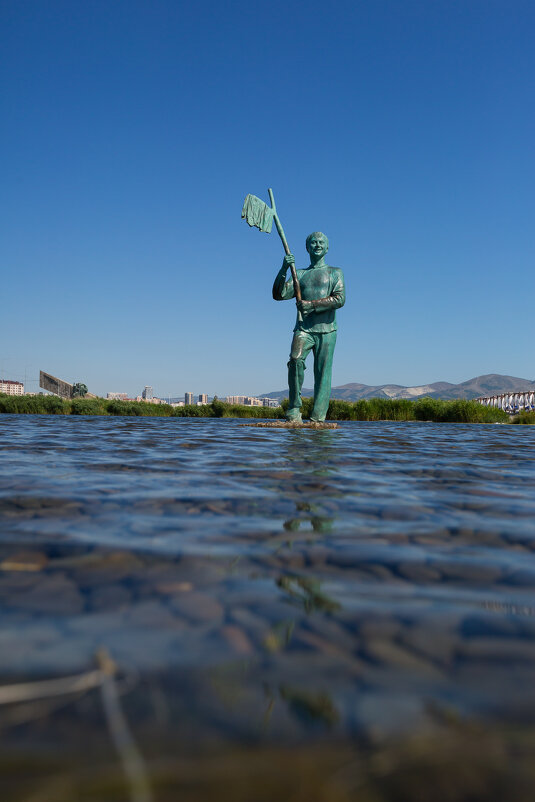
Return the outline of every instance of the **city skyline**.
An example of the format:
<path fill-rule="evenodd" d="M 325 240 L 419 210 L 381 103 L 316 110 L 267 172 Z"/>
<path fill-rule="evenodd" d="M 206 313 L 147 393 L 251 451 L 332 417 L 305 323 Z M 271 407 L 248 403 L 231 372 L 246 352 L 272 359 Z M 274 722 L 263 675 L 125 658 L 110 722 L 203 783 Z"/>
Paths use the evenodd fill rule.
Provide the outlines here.
<path fill-rule="evenodd" d="M 377 397 L 414 399 L 425 396 L 448 399 L 490 397 L 513 393 L 532 392 L 535 385 L 535 379 L 499 374 L 482 374 L 457 384 L 441 381 L 419 385 L 402 385 L 390 382 L 377 386 L 372 386 L 357 382 L 332 387 L 332 398 L 352 401 Z M 175 406 L 207 404 L 216 399 L 232 404 L 240 404 L 256 406 L 278 406 L 282 398 L 287 397 L 287 388 L 280 390 L 273 390 L 255 395 L 224 395 L 187 392 L 173 396 L 155 393 L 151 386 L 146 385 L 140 395 L 117 391 L 109 391 L 101 396 L 109 400 L 140 401 L 159 403 L 168 403 Z M 44 384 L 40 383 L 40 394 L 43 390 L 68 397 L 73 385 L 49 374 L 43 374 L 45 378 Z M 36 390 L 28 390 L 23 383 L 12 379 L 3 379 L 0 374 L 0 393 L 34 395 Z M 305 395 L 311 396 L 314 390 L 304 387 Z"/>
<path fill-rule="evenodd" d="M 276 1 L 260 16 L 236 6 L 130 2 L 74 4 L 61 0 L 20 4 L 8 0 L 0 10 L 3 124 L 0 139 L 7 160 L 3 171 L 4 231 L 0 251 L 4 272 L 0 374 L 35 388 L 42 367 L 101 396 L 111 389 L 136 394 L 149 382 L 161 396 L 179 396 L 193 388 L 223 396 L 266 393 L 284 386 L 295 308 L 292 302 L 274 303 L 270 287 L 284 255 L 277 236 L 251 230 L 239 219 L 244 196 L 250 192 L 266 200 L 270 185 L 298 268 L 307 266 L 304 239 L 311 230 L 323 230 L 330 238 L 329 264 L 344 268 L 348 300 L 338 316 L 339 334 L 333 369 L 333 387 L 349 383 L 418 385 L 438 381 L 460 382 L 485 373 L 533 377 L 533 360 L 524 325 L 531 317 L 535 287 L 534 178 L 535 111 L 533 105 L 535 6 L 526 0 L 423 4 L 417 0 L 354 3 L 342 0 L 333 8 L 314 1 L 305 9 Z"/>
<path fill-rule="evenodd" d="M 206 393 L 194 393 L 187 391 L 181 396 L 162 396 L 154 392 L 153 387 L 146 384 L 141 394 L 130 395 L 126 392 L 116 391 L 108 391 L 105 395 L 106 400 L 137 401 L 160 403 L 168 403 L 175 406 L 182 405 L 204 405 L 217 398 L 231 404 L 240 404 L 256 406 L 276 406 L 274 399 L 264 396 L 226 396 L 220 397 L 215 394 L 210 396 Z M 67 398 L 72 394 L 74 384 L 45 373 L 41 372 L 39 383 L 39 393 L 43 395 L 43 390 L 47 393 Z M 0 393 L 11 395 L 33 395 L 37 394 L 35 390 L 27 390 L 23 382 L 10 379 L 5 379 L 0 376 Z M 88 395 L 93 395 L 89 391 Z"/>

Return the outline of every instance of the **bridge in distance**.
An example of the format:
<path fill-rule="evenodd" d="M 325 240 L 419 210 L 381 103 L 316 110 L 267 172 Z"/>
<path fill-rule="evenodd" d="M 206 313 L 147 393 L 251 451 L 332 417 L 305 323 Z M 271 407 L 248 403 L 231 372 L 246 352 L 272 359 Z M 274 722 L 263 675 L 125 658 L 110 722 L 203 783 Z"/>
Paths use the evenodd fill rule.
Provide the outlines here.
<path fill-rule="evenodd" d="M 508 393 L 486 397 L 480 397 L 475 400 L 483 405 L 502 409 L 509 414 L 516 414 L 521 411 L 530 411 L 535 409 L 535 391 Z"/>

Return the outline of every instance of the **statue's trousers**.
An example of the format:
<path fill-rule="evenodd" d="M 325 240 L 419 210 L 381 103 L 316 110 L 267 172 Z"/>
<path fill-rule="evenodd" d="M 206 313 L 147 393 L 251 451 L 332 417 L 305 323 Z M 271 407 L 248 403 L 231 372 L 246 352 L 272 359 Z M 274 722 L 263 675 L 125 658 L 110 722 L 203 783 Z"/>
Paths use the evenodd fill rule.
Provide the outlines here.
<path fill-rule="evenodd" d="M 337 335 L 337 331 L 318 333 L 297 330 L 294 334 L 288 367 L 289 400 L 288 417 L 299 416 L 302 403 L 301 390 L 303 384 L 306 358 L 312 349 L 314 357 L 314 405 L 310 420 L 324 421 L 327 413 L 331 390 L 332 364 Z"/>

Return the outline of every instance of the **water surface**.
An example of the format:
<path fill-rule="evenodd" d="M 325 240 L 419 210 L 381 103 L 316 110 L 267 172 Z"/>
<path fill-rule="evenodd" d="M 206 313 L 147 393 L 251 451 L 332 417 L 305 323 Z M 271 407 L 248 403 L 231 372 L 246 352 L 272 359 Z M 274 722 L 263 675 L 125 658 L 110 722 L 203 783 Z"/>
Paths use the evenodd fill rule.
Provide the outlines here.
<path fill-rule="evenodd" d="M 336 431 L 284 430 L 249 427 L 241 420 L 30 416 L 2 415 L 0 421 L 0 596 L 3 611 L 0 635 L 0 680 L 2 684 L 87 670 L 103 646 L 125 674 L 124 709 L 146 758 L 257 746 L 262 756 L 275 747 L 321 749 L 316 768 L 331 748 L 365 748 L 373 755 L 387 743 L 406 744 L 418 736 L 444 738 L 455 722 L 496 734 L 520 728 L 531 739 L 534 718 L 535 618 L 535 426 L 343 422 Z M 90 695 L 19 724 L 20 713 L 3 711 L 3 746 L 15 752 L 70 745 L 75 775 L 85 741 L 103 742 L 97 702 Z M 390 798 L 377 786 L 373 799 Z M 185 792 L 172 770 L 173 788 Z M 12 782 L 14 800 L 19 787 L 16 772 Z M 507 755 L 508 741 L 503 735 L 500 749 Z"/>

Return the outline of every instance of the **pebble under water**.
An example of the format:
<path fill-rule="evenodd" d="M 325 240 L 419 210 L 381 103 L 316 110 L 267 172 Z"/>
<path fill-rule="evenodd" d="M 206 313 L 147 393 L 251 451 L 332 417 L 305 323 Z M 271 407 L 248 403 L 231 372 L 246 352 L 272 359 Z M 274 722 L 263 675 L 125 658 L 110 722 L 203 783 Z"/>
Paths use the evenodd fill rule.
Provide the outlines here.
<path fill-rule="evenodd" d="M 91 671 L 102 648 L 117 666 L 121 708 L 147 771 L 151 800 L 370 800 L 529 800 L 535 783 L 535 427 L 524 426 L 342 421 L 334 431 L 259 429 L 231 419 L 141 418 L 1 415 L 0 420 L 0 687 Z M 136 799 L 121 766 L 96 690 L 36 702 L 0 704 L 2 802 Z"/>

